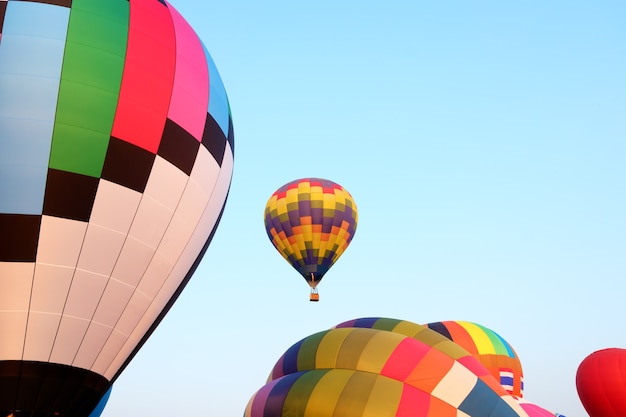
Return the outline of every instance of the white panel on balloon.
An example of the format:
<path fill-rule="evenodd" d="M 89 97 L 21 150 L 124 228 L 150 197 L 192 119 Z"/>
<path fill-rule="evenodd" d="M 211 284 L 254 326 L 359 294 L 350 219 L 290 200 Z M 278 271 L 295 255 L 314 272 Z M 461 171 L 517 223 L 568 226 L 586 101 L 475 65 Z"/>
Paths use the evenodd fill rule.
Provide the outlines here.
<path fill-rule="evenodd" d="M 105 290 L 94 315 L 93 321 L 110 327 L 114 327 L 130 299 L 135 289 L 131 286 L 111 278 L 108 282 Z"/>
<path fill-rule="evenodd" d="M 150 197 L 144 196 L 141 201 L 138 210 L 136 218 L 134 220 L 128 236 L 136 239 L 146 245 L 152 248 L 156 248 L 160 242 L 173 214 L 173 210 Z"/>
<path fill-rule="evenodd" d="M 37 264 L 34 278 L 30 309 L 32 311 L 61 314 L 63 310 L 74 273 L 74 269 L 69 267 L 51 265 L 47 264 Z"/>
<path fill-rule="evenodd" d="M 43 215 L 42 220 L 37 255 L 37 262 L 74 268 L 76 265 L 82 245 L 87 226 L 87 223 L 74 220 L 53 217 Z"/>
<path fill-rule="evenodd" d="M 135 292 L 131 298 L 115 328 L 119 330 L 122 334 L 129 335 L 131 334 L 149 306 L 152 301 L 151 298 L 140 292 Z"/>
<path fill-rule="evenodd" d="M 184 276 L 196 260 L 198 254 L 204 245 L 208 236 L 214 228 L 228 192 L 232 175 L 232 167 L 233 161 L 232 154 L 227 147 L 224 157 L 223 164 L 223 168 L 220 172 L 216 182 L 210 193 L 210 199 L 201 219 L 197 226 L 172 274 Z M 219 168 L 208 151 L 205 150 L 200 152 L 195 164 L 211 166 L 211 170 Z M 195 166 L 189 181 L 194 182 L 201 182 L 204 175 L 218 175 L 217 171 L 209 173 L 196 170 Z M 206 160 L 210 157 L 213 162 Z M 209 187 L 205 187 L 205 190 L 209 191 Z"/>
<path fill-rule="evenodd" d="M 87 369 L 91 368 L 100 350 L 105 343 L 113 328 L 96 323 L 92 321 L 89 325 L 88 329 L 74 360 L 73 365 L 82 368 Z"/>
<path fill-rule="evenodd" d="M 189 181 L 179 205 L 159 247 L 158 246 L 157 252 L 170 259 L 173 265 L 177 261 L 184 249 L 193 233 L 195 228 L 201 217 L 208 202 L 210 195 L 205 193 L 196 183 Z"/>
<path fill-rule="evenodd" d="M 434 396 L 448 403 L 457 408 L 466 398 L 476 384 L 477 380 L 477 376 L 468 369 L 456 361 L 446 375 L 443 376 L 431 393 Z"/>
<path fill-rule="evenodd" d="M 96 196 L 90 218 L 90 223 L 123 233 L 127 234 L 138 208 L 142 195 L 141 193 L 112 182 L 104 180 L 100 180 Z"/>
<path fill-rule="evenodd" d="M 61 320 L 58 333 L 52 351 L 50 358 L 50 362 L 60 363 L 61 364 L 72 365 L 75 355 L 87 329 L 90 320 L 81 319 L 64 315 Z"/>
<path fill-rule="evenodd" d="M 174 265 L 174 262 L 159 252 L 157 252 L 153 258 L 144 275 L 138 285 L 137 289 L 152 300 L 163 285 L 163 284 L 169 275 Z"/>
<path fill-rule="evenodd" d="M 176 209 L 187 182 L 188 176 L 173 165 L 161 157 L 157 155 L 144 192 L 144 197 L 149 197 L 159 202 L 173 211 Z"/>
<path fill-rule="evenodd" d="M 120 333 L 118 330 L 114 329 L 101 352 L 99 354 L 91 369 L 93 371 L 110 379 L 112 378 L 122 364 L 126 360 L 127 356 L 118 355 L 122 347 L 127 340 L 128 335 Z"/>
<path fill-rule="evenodd" d="M 28 311 L 29 307 L 34 268 L 34 263 L 24 262 L 0 262 L 0 311 Z"/>
<path fill-rule="evenodd" d="M 156 246 L 149 246 L 133 237 L 129 236 L 126 240 L 119 258 L 111 275 L 111 277 L 132 287 L 135 288 L 143 276 L 156 251 Z"/>
<path fill-rule="evenodd" d="M 109 276 L 118 258 L 125 240 L 126 234 L 113 230 L 104 228 L 90 223 L 88 227 L 79 259 L 77 268 L 99 274 Z"/>
<path fill-rule="evenodd" d="M 0 344 L 0 360 L 22 360 L 22 358 L 28 313 L 27 311 L 0 311 L 0 327 L 3 333 L 14 335 L 10 338 L 3 338 Z"/>
<path fill-rule="evenodd" d="M 220 174 L 229 176 L 230 178 L 232 170 L 226 166 L 222 170 L 209 151 L 204 146 L 200 146 L 189 179 L 199 185 L 208 196 L 212 194 Z M 225 155 L 225 159 L 229 152 L 227 149 Z"/>
<path fill-rule="evenodd" d="M 63 315 L 66 315 L 91 321 L 97 305 L 103 293 L 108 280 L 108 276 L 101 275 L 82 270 L 76 269 L 73 280 L 69 291 L 67 300 Z"/>
<path fill-rule="evenodd" d="M 61 318 L 61 314 L 56 314 L 31 311 L 29 315 L 26 339 L 24 347 L 24 360 L 41 361 L 46 362 L 50 356 L 60 322 Z"/>

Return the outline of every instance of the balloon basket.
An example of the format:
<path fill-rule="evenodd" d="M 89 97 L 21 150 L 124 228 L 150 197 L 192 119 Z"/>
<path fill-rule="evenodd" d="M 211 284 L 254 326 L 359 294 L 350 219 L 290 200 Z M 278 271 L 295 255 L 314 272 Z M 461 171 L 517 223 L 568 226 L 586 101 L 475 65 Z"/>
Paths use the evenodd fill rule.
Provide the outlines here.
<path fill-rule="evenodd" d="M 317 289 L 312 289 L 310 295 L 310 301 L 313 302 L 318 302 L 319 300 L 319 295 Z"/>

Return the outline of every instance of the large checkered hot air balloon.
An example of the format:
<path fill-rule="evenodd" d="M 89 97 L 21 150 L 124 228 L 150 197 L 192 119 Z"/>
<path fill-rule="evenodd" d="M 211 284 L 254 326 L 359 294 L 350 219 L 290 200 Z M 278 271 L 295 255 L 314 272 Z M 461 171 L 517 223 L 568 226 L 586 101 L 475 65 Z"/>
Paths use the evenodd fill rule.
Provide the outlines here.
<path fill-rule="evenodd" d="M 317 286 L 326 273 L 343 253 L 350 243 L 356 230 L 358 215 L 356 205 L 351 195 L 341 186 L 329 180 L 316 178 L 303 178 L 286 184 L 273 193 L 265 207 L 264 218 L 267 235 L 276 249 L 305 279 L 311 288 L 310 301 L 319 301 Z"/>
<path fill-rule="evenodd" d="M 222 213 L 230 185 L 233 166 L 233 132 L 229 105 L 224 87 L 212 59 L 193 29 L 166 0 L 0 0 L 0 415 L 84 417 L 89 415 L 166 313 L 195 270 L 214 233 Z"/>

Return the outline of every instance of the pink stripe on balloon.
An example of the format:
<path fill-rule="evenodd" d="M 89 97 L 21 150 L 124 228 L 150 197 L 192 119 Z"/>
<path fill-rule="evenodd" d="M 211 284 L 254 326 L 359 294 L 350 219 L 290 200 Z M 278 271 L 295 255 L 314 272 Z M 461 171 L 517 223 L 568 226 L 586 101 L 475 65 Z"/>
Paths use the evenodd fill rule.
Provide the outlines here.
<path fill-rule="evenodd" d="M 197 35 L 191 27 L 171 5 L 167 3 L 174 25 L 176 37 L 176 68 L 171 103 L 168 117 L 188 132 L 200 142 L 202 139 L 208 106 L 209 94 L 209 83 L 208 66 L 202 45 Z"/>
<path fill-rule="evenodd" d="M 130 19 L 127 52 L 119 99 L 112 132 L 112 136 L 133 144 L 155 154 L 158 150 L 170 104 L 173 85 L 176 55 L 174 28 L 167 7 L 153 0 L 136 0 L 130 3 Z"/>
<path fill-rule="evenodd" d="M 254 397 L 251 409 L 251 416 L 263 416 L 266 403 L 272 390 L 279 380 L 275 380 L 267 384 L 257 391 Z"/>

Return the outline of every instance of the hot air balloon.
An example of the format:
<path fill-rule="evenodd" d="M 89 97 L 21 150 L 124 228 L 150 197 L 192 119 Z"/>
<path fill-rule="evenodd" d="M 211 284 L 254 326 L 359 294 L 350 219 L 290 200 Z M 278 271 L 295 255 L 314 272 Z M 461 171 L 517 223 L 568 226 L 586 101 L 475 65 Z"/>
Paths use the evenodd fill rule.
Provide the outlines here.
<path fill-rule="evenodd" d="M 208 52 L 191 27 L 167 0 L 60 0 L 24 1 L 0 1 L 0 348 L 0 415 L 88 417 L 169 309 L 197 267 L 215 231 L 224 208 L 232 176 L 234 139 L 229 105 L 222 81 Z"/>
<path fill-rule="evenodd" d="M 491 373 L 509 393 L 519 398 L 523 398 L 523 373 L 521 363 L 517 354 L 510 344 L 494 331 L 478 324 L 464 321 L 443 321 L 426 324 L 427 326 L 450 339 L 474 355 Z"/>
<path fill-rule="evenodd" d="M 273 193 L 266 204 L 264 218 L 267 235 L 276 249 L 304 278 L 311 288 L 310 301 L 319 301 L 317 286 L 326 273 L 343 253 L 350 243 L 356 230 L 358 214 L 353 198 L 343 187 L 329 180 L 316 178 L 303 178 L 286 184 Z"/>
<path fill-rule="evenodd" d="M 289 348 L 274 365 L 266 384 L 253 395 L 246 408 L 244 417 L 277 416 L 302 417 L 306 416 L 327 417 L 339 415 L 349 417 L 366 416 L 395 417 L 456 417 L 462 415 L 477 417 L 497 416 L 501 417 L 526 416 L 515 399 L 508 395 L 500 396 L 470 370 L 445 354 L 413 338 L 389 331 L 369 328 L 334 328 L 307 336 Z"/>
<path fill-rule="evenodd" d="M 579 397 L 587 413 L 592 417 L 621 417 L 626 416 L 626 349 L 616 348 L 608 348 L 593 352 L 582 361 L 577 370 L 576 377 L 576 385 Z"/>

